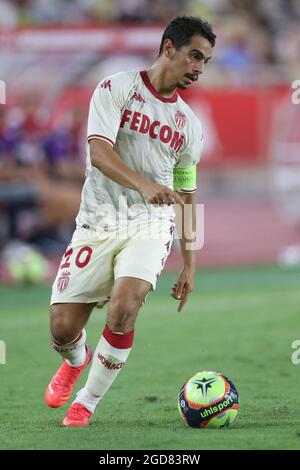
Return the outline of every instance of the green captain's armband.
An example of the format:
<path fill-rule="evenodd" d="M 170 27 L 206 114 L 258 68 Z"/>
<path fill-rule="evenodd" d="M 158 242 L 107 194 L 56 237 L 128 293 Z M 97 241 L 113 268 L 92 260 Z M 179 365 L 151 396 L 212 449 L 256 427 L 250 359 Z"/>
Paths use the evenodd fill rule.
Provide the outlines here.
<path fill-rule="evenodd" d="M 173 173 L 173 182 L 174 190 L 186 192 L 192 192 L 196 190 L 197 189 L 196 182 L 196 165 L 194 165 L 189 167 L 183 168 L 176 168 L 175 166 Z"/>

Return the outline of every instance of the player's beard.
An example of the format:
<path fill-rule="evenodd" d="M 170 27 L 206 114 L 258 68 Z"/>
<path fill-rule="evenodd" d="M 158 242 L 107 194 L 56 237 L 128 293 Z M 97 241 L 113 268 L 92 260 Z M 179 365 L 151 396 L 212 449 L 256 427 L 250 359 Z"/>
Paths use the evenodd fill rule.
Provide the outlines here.
<path fill-rule="evenodd" d="M 188 78 L 190 81 L 192 73 L 187 75 L 185 75 L 183 79 L 177 83 L 177 88 L 184 90 L 190 87 L 193 83 L 194 82 L 198 80 L 196 79 L 195 78 L 192 82 L 186 83 L 188 82 L 185 82 L 184 78 Z M 188 76 L 189 75 L 191 76 Z"/>
<path fill-rule="evenodd" d="M 184 90 L 188 88 L 189 86 L 190 85 L 180 82 L 178 82 L 177 87 L 178 88 Z"/>

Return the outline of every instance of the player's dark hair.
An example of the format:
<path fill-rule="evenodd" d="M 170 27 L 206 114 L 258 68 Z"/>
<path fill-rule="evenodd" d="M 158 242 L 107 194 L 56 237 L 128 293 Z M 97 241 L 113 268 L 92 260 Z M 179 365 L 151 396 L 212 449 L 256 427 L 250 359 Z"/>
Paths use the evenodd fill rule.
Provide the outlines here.
<path fill-rule="evenodd" d="M 170 39 L 172 42 L 176 50 L 180 49 L 181 47 L 190 44 L 191 38 L 195 35 L 199 35 L 207 39 L 210 43 L 213 48 L 215 44 L 216 36 L 212 30 L 212 26 L 206 21 L 201 18 L 189 16 L 178 16 L 173 18 L 166 28 L 163 34 L 160 46 L 159 53 L 159 57 L 163 50 L 163 44 L 166 39 Z"/>

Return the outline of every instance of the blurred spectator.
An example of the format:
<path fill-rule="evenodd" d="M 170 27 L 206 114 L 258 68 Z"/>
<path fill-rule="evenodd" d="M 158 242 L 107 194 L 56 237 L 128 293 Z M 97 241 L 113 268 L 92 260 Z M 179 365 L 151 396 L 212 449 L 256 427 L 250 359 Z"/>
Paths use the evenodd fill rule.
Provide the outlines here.
<path fill-rule="evenodd" d="M 57 181 L 61 180 L 67 183 L 73 183 L 78 185 L 82 185 L 84 180 L 84 146 L 82 145 L 85 141 L 85 137 L 86 117 L 85 113 L 81 107 L 75 107 L 70 112 L 68 119 L 59 119 L 52 130 L 45 139 L 44 148 L 46 154 L 48 174 Z"/>
<path fill-rule="evenodd" d="M 88 23 L 110 23 L 116 21 L 118 17 L 117 4 L 117 0 L 91 0 L 91 5 L 90 10 L 87 11 L 87 19 Z"/>
<path fill-rule="evenodd" d="M 227 62 L 236 66 L 251 63 L 257 59 L 258 64 L 264 63 L 283 62 L 289 64 L 298 60 L 299 54 L 299 34 L 300 4 L 299 0 L 148 0 L 11 0 L 0 0 L 1 17 L 0 22 L 0 27 L 8 28 L 23 25 L 44 25 L 83 24 L 116 23 L 164 23 L 174 16 L 184 14 L 197 15 L 205 17 L 221 30 L 222 34 L 218 36 L 219 46 L 222 45 L 222 65 Z M 226 30 L 225 43 L 222 44 L 224 25 Z M 285 54 L 283 43 L 287 42 Z M 238 26 L 239 34 L 234 33 Z M 294 24 L 291 31 L 290 24 Z"/>
<path fill-rule="evenodd" d="M 117 0 L 117 4 L 118 18 L 120 21 L 129 22 L 143 22 L 148 21 L 145 14 L 146 8 L 146 0 Z"/>
<path fill-rule="evenodd" d="M 278 59 L 281 63 L 291 65 L 299 63 L 300 51 L 300 34 L 299 23 L 292 23 L 288 28 L 283 30 L 281 34 L 276 37 L 275 40 L 276 51 Z"/>
<path fill-rule="evenodd" d="M 0 27 L 3 28 L 12 28 L 17 26 L 19 22 L 18 14 L 19 14 L 18 10 L 16 8 L 12 3 L 13 2 L 9 2 L 6 0 L 0 0 L 0 9 L 1 13 L 0 18 Z"/>
<path fill-rule="evenodd" d="M 52 245 L 57 249 L 55 239 L 61 228 L 67 229 L 68 235 L 79 207 L 81 188 L 84 175 L 83 164 L 80 160 L 78 143 L 79 135 L 79 129 L 82 124 L 82 115 L 78 110 L 73 113 L 70 128 L 60 130 L 61 136 L 50 133 L 46 136 L 47 131 L 46 124 L 41 121 L 38 101 L 29 97 L 24 102 L 22 108 L 14 108 L 4 114 L 1 107 L 0 124 L 1 141 L 0 152 L 0 210 L 4 211 L 8 218 L 8 231 L 6 238 L 21 238 L 27 241 L 41 244 L 43 249 L 51 251 Z M 50 153 L 46 142 L 52 142 L 52 147 Z"/>

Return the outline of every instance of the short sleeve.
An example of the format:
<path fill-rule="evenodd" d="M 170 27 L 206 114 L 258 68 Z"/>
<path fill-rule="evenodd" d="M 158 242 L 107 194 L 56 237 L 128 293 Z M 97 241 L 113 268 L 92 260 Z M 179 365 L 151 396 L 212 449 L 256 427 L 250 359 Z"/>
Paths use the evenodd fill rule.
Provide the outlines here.
<path fill-rule="evenodd" d="M 87 134 L 87 141 L 91 140 L 93 137 L 107 142 L 114 146 L 119 128 L 121 119 L 122 110 L 126 101 L 127 96 L 126 91 L 127 87 L 127 80 L 123 79 L 117 74 L 103 80 L 96 88 L 91 99 L 89 111 Z"/>
<path fill-rule="evenodd" d="M 200 160 L 203 148 L 203 133 L 201 123 L 197 121 L 196 125 L 191 128 L 189 135 L 189 139 L 181 151 L 173 173 L 173 177 L 174 189 L 183 192 L 195 192 L 197 188 L 196 178 L 197 174 L 196 166 Z"/>

